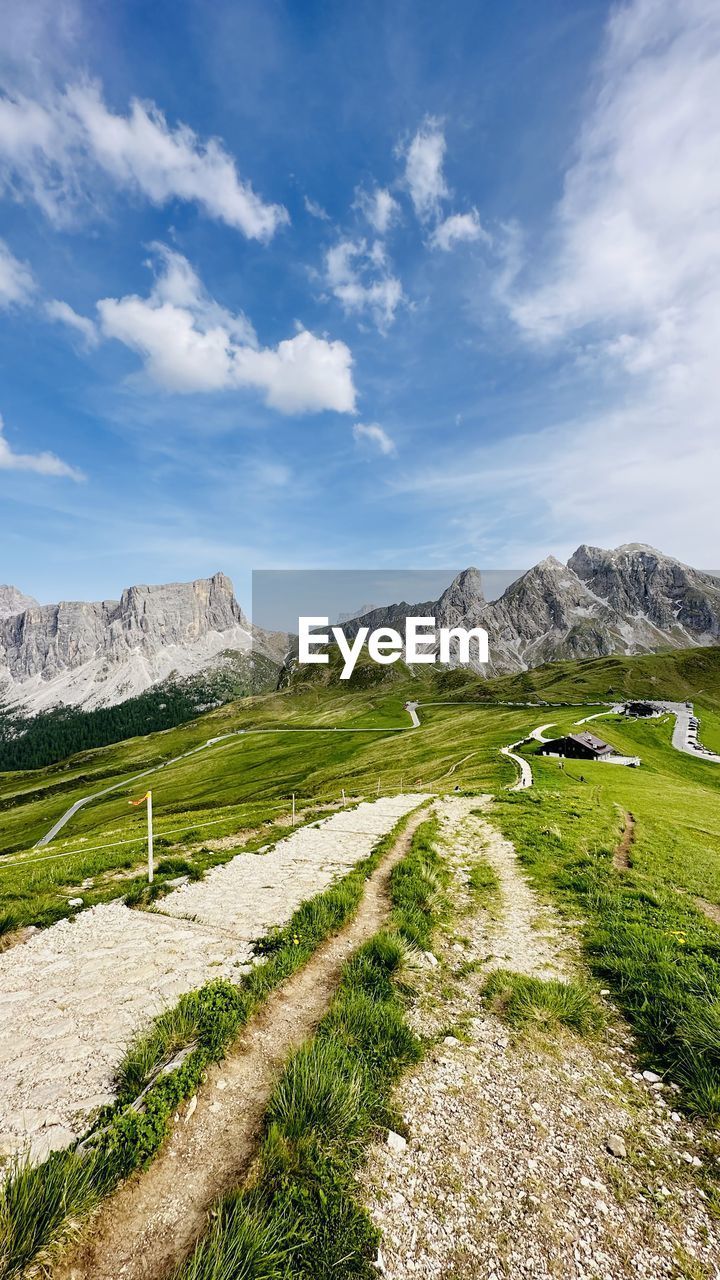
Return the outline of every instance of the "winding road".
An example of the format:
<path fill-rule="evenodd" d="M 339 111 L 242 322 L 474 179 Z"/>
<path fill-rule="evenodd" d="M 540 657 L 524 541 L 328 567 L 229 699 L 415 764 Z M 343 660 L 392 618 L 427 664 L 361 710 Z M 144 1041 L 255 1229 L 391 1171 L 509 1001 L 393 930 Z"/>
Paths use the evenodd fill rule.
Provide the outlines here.
<path fill-rule="evenodd" d="M 128 787 L 136 782 L 169 766 L 219 745 L 228 745 L 232 739 L 246 734 L 321 733 L 379 733 L 404 732 L 407 728 L 421 728 L 418 710 L 421 706 L 471 706 L 475 704 L 458 701 L 436 701 L 424 703 L 408 700 L 403 707 L 410 717 L 411 724 L 379 728 L 344 728 L 335 726 L 255 729 L 241 729 L 211 738 L 199 746 L 74 802 L 34 847 L 39 848 L 49 844 L 81 808 L 114 792 Z M 665 701 L 653 703 L 658 709 L 676 716 L 671 742 L 675 749 L 706 762 L 720 763 L 720 755 L 711 753 L 689 739 L 690 723 L 694 709 L 685 703 Z M 500 748 L 500 753 L 515 762 L 520 772 L 519 780 L 508 789 L 515 791 L 525 789 L 533 785 L 532 768 L 528 761 L 515 752 L 529 738 L 524 738 Z M 609 714 L 621 714 L 623 709 L 623 704 L 613 704 L 611 707 L 578 720 L 577 724 L 584 724 Z M 528 737 L 543 742 L 545 731 L 553 727 L 553 721 L 541 725 L 531 731 Z"/>
<path fill-rule="evenodd" d="M 112 785 L 80 799 L 67 809 L 46 834 L 39 839 L 34 847 L 38 848 L 48 845 L 59 833 L 79 810 L 90 802 L 98 800 L 116 791 L 127 788 L 136 782 L 181 761 L 221 744 L 226 747 L 232 739 L 249 734 L 342 733 L 380 733 L 403 732 L 408 728 L 421 727 L 416 710 L 418 703 L 407 703 L 405 707 L 411 718 L 411 725 L 358 728 L 330 726 L 286 728 L 265 728 L 235 730 L 209 739 L 199 746 Z"/>

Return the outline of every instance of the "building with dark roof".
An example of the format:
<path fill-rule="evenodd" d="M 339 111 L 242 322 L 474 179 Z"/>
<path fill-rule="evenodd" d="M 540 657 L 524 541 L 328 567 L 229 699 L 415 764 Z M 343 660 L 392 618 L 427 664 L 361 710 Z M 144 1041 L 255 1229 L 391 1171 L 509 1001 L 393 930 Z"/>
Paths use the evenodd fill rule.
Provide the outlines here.
<path fill-rule="evenodd" d="M 584 731 L 544 742 L 540 746 L 539 754 L 559 756 L 571 759 L 598 760 L 614 753 L 614 748 L 590 732 Z"/>

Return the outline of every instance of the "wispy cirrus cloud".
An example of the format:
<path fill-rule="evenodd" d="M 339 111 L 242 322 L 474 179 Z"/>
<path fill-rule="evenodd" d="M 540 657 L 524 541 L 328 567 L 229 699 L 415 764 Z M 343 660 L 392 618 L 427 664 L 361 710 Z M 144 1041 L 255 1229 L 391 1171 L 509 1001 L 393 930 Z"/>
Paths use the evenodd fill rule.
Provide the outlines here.
<path fill-rule="evenodd" d="M 41 100 L 18 94 L 0 98 L 0 154 L 5 174 L 5 184 L 15 194 L 34 200 L 55 225 L 71 224 L 81 208 L 85 210 L 98 200 L 97 177 L 100 173 L 118 186 L 141 195 L 158 207 L 175 199 L 195 203 L 213 218 L 241 231 L 246 237 L 266 242 L 290 219 L 282 205 L 265 202 L 238 173 L 236 163 L 218 138 L 201 139 L 187 124 L 170 125 L 157 105 L 133 99 L 126 114 L 110 111 L 97 82 L 79 82 Z"/>
<path fill-rule="evenodd" d="M 95 347 L 99 341 L 99 337 L 95 323 L 89 318 L 79 314 L 66 302 L 58 300 L 49 300 L 44 305 L 45 314 L 49 319 L 65 326 L 78 335 L 86 347 Z"/>
<path fill-rule="evenodd" d="M 330 216 L 325 208 L 321 204 L 305 194 L 303 198 L 304 207 L 307 213 L 312 217 L 320 221 L 326 222 L 330 222 Z"/>
<path fill-rule="evenodd" d="M 434 247 L 447 252 L 460 243 L 482 240 L 487 244 L 491 244 L 491 238 L 488 232 L 482 226 L 477 210 L 473 209 L 467 213 L 450 215 L 436 226 L 430 238 L 430 243 Z"/>
<path fill-rule="evenodd" d="M 552 213 L 545 239 L 530 252 L 512 226 L 498 251 L 506 254 L 497 289 L 521 338 L 561 366 L 566 387 L 576 383 L 583 410 L 556 418 L 542 429 L 506 437 L 500 444 L 468 450 L 460 467 L 450 455 L 397 480 L 398 489 L 419 494 L 454 522 L 471 523 L 478 539 L 513 513 L 538 547 L 570 545 L 580 538 L 601 543 L 640 540 L 674 545 L 680 555 L 699 564 L 717 562 L 720 543 L 708 544 L 708 530 L 717 529 L 717 490 L 720 461 L 717 405 L 720 401 L 720 221 L 720 166 L 717 162 L 720 131 L 720 11 L 713 0 L 689 0 L 679 7 L 668 0 L 633 0 L 611 13 L 588 107 L 565 178 L 563 195 Z"/>
<path fill-rule="evenodd" d="M 78 482 L 85 478 L 81 471 L 63 461 L 52 452 L 24 453 L 14 450 L 5 435 L 3 418 L 0 414 L 0 471 L 31 472 L 43 476 L 68 478 Z"/>
<path fill-rule="evenodd" d="M 372 190 L 358 189 L 355 202 L 369 224 L 379 236 L 386 236 L 393 224 L 400 220 L 401 214 L 400 204 L 386 187 L 376 186 Z"/>
<path fill-rule="evenodd" d="M 354 439 L 359 443 L 367 443 L 386 457 L 394 454 L 398 451 L 395 442 L 386 430 L 379 423 L 354 423 L 353 428 Z"/>
<path fill-rule="evenodd" d="M 418 219 L 423 226 L 430 228 L 428 239 L 430 247 L 448 252 L 460 244 L 482 240 L 489 245 L 491 237 L 481 222 L 477 209 L 473 208 L 466 212 L 445 214 L 445 206 L 453 194 L 447 183 L 444 172 L 444 163 L 447 147 L 444 129 L 440 121 L 433 117 L 426 117 L 404 152 L 405 162 L 405 183 Z"/>
<path fill-rule="evenodd" d="M 329 249 L 325 257 L 325 282 L 332 293 L 342 305 L 347 314 L 369 312 L 380 332 L 385 332 L 393 322 L 397 310 L 403 300 L 403 290 L 399 278 L 393 274 L 389 266 L 384 245 L 378 239 L 369 245 L 364 239 L 345 238 Z"/>
<path fill-rule="evenodd" d="M 443 171 L 446 144 L 444 132 L 439 121 L 433 117 L 426 117 L 412 139 L 405 153 L 405 180 L 415 212 L 421 222 L 436 220 L 441 216 L 442 203 L 450 194 Z"/>
<path fill-rule="evenodd" d="M 0 238 L 0 308 L 8 307 L 26 303 L 35 291 L 35 282 L 30 268 L 15 257 L 4 241 Z"/>

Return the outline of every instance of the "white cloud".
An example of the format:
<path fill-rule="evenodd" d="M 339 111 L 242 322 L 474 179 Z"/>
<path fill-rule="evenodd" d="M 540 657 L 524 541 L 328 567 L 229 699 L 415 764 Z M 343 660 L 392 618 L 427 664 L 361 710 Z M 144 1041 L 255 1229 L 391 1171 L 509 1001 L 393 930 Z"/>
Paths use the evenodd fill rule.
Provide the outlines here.
<path fill-rule="evenodd" d="M 392 324 L 397 308 L 403 300 L 403 292 L 400 280 L 390 272 L 384 248 L 380 241 L 374 241 L 369 247 L 364 240 L 355 241 L 347 239 L 340 241 L 327 252 L 325 262 L 325 279 L 334 296 L 340 301 L 346 313 L 361 313 L 366 311 L 371 314 L 378 328 L 383 332 Z"/>
<path fill-rule="evenodd" d="M 580 133 L 577 158 L 566 175 L 564 193 L 555 215 L 553 252 L 537 264 L 534 283 L 514 296 L 511 307 L 516 320 L 530 334 L 541 339 L 556 337 L 590 324 L 652 328 L 668 307 L 693 307 L 717 283 L 720 272 L 720 167 L 717 150 L 720 133 L 720 10 L 714 0 L 687 0 L 680 6 L 669 0 L 637 0 L 614 11 L 610 20 L 594 105 Z"/>
<path fill-rule="evenodd" d="M 322 339 L 303 329 L 274 348 L 260 348 L 248 318 L 228 312 L 209 297 L 186 259 L 162 246 L 154 246 L 161 265 L 153 289 L 146 299 L 133 294 L 119 299 L 107 298 L 97 302 L 103 336 L 117 339 L 140 354 L 150 378 L 167 390 L 180 393 L 207 392 L 253 387 L 263 392 L 267 404 L 285 414 L 323 411 L 353 412 L 355 404 L 351 352 L 343 342 Z"/>
<path fill-rule="evenodd" d="M 405 160 L 405 177 L 415 211 L 419 219 L 424 222 L 440 216 L 441 202 L 450 195 L 443 173 L 443 165 L 446 146 L 444 134 L 438 121 L 432 117 L 427 117 L 415 135 L 407 150 Z"/>
<path fill-rule="evenodd" d="M 79 314 L 66 302 L 58 300 L 49 300 L 45 305 L 44 309 L 47 316 L 52 320 L 63 324 L 80 335 L 86 346 L 91 347 L 97 345 L 99 339 L 96 327 L 92 320 Z"/>
<path fill-rule="evenodd" d="M 80 471 L 64 462 L 53 453 L 45 451 L 35 454 L 24 454 L 15 452 L 5 437 L 2 416 L 0 416 L 0 470 L 33 472 L 39 475 L 70 478 L 79 482 L 85 478 Z"/>
<path fill-rule="evenodd" d="M 43 103 L 23 96 L 0 98 L 0 156 L 4 161 L 7 183 L 15 193 L 30 195 L 56 224 L 70 222 L 79 204 L 97 201 L 95 174 L 98 168 L 123 188 L 138 192 L 158 206 L 175 199 L 197 203 L 212 217 L 242 231 L 247 237 L 267 241 L 289 217 L 281 205 L 265 203 L 238 174 L 235 162 L 218 139 L 202 140 L 184 123 L 172 128 L 156 105 L 133 100 L 127 114 L 114 114 L 105 104 L 97 83 L 75 84 Z"/>
<path fill-rule="evenodd" d="M 356 204 L 360 209 L 368 222 L 379 236 L 385 236 L 393 224 L 400 218 L 400 206 L 398 202 L 386 188 L 376 186 L 372 191 L 358 190 L 356 200 Z"/>
<path fill-rule="evenodd" d="M 450 520 L 474 519 L 481 508 L 488 526 L 506 527 L 509 515 L 539 547 L 587 540 L 607 544 L 634 540 L 649 541 L 707 568 L 720 563 L 720 525 L 717 514 L 720 437 L 717 406 L 720 401 L 720 172 L 716 144 L 720 133 L 720 10 L 714 0 L 636 0 L 612 11 L 592 104 L 580 132 L 546 250 L 523 264 L 517 228 L 509 229 L 501 291 L 525 337 L 548 345 L 553 361 L 564 355 L 564 397 L 575 378 L 581 403 L 595 405 L 534 434 L 510 436 L 501 447 L 473 451 L 457 467 L 452 460 L 406 478 L 405 487 L 431 495 Z"/>
<path fill-rule="evenodd" d="M 329 215 L 322 205 L 306 195 L 304 197 L 304 206 L 307 212 L 313 217 L 322 221 L 330 221 Z"/>
<path fill-rule="evenodd" d="M 358 423 L 353 425 L 353 437 L 359 442 L 368 442 L 378 449 L 382 454 L 388 456 L 396 453 L 396 445 L 391 436 L 377 423 L 364 424 Z"/>
<path fill-rule="evenodd" d="M 25 303 L 34 290 L 35 286 L 32 274 L 28 267 L 15 258 L 4 241 L 0 238 L 0 308 Z"/>
<path fill-rule="evenodd" d="M 430 238 L 431 245 L 444 251 L 449 251 L 457 244 L 463 242 L 470 242 L 482 239 L 485 243 L 489 243 L 490 237 L 481 224 L 477 211 L 473 209 L 468 213 L 451 215 L 437 225 Z"/>

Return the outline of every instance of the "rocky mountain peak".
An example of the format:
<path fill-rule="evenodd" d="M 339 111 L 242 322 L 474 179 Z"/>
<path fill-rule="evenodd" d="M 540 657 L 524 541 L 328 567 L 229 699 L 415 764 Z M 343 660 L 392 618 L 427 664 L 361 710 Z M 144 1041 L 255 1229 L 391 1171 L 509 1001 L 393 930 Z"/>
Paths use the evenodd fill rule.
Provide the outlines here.
<path fill-rule="evenodd" d="M 33 598 L 25 594 L 13 585 L 0 584 L 0 617 L 9 617 L 23 612 L 30 607 L 37 606 L 38 602 Z"/>
<path fill-rule="evenodd" d="M 39 709 L 61 702 L 91 707 L 119 702 L 172 675 L 192 675 L 220 659 L 226 651 L 250 652 L 254 632 L 235 598 L 231 581 L 223 572 L 191 582 L 133 586 L 124 590 L 119 601 L 71 602 L 40 606 L 34 603 L 24 612 L 0 613 L 0 698 Z M 265 652 L 273 636 L 263 636 L 257 647 Z M 2 599 L 14 606 L 18 597 L 7 592 Z"/>
<path fill-rule="evenodd" d="M 483 591 L 481 574 L 475 567 L 469 567 L 457 575 L 442 595 L 437 604 L 436 615 L 439 625 L 453 626 L 463 620 L 479 618 L 486 603 Z"/>

